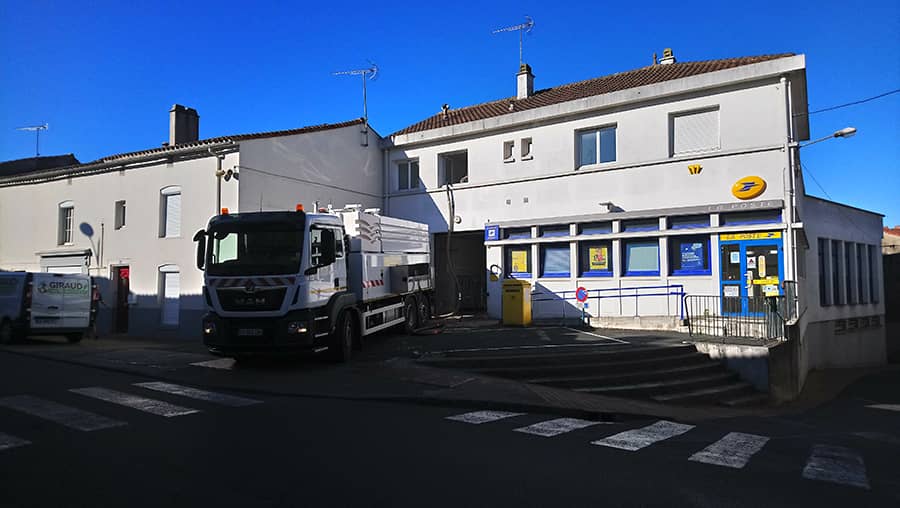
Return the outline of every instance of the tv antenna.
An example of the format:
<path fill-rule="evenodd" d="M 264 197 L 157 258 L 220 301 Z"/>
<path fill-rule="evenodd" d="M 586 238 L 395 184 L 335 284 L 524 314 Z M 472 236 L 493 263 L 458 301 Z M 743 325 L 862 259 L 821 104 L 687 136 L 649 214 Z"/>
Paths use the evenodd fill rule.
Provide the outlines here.
<path fill-rule="evenodd" d="M 336 76 L 342 76 L 346 75 L 353 76 L 357 75 L 362 76 L 363 91 L 364 121 L 364 128 L 363 133 L 364 135 L 363 146 L 368 146 L 368 126 L 367 103 L 367 93 L 366 80 L 374 80 L 378 77 L 379 70 L 378 66 L 369 59 L 370 68 L 357 69 L 333 72 L 332 74 Z"/>
<path fill-rule="evenodd" d="M 534 22 L 532 18 L 526 15 L 525 18 L 526 19 L 525 23 L 509 26 L 492 31 L 492 34 L 496 34 L 504 32 L 509 32 L 518 31 L 520 36 L 519 45 L 519 59 L 520 67 L 523 63 L 523 47 L 524 41 L 523 37 L 524 33 L 530 33 L 534 26 Z"/>
<path fill-rule="evenodd" d="M 39 143 L 40 131 L 44 130 L 48 130 L 49 126 L 47 123 L 41 124 L 43 125 L 29 126 L 22 127 L 15 129 L 21 131 L 31 131 L 35 132 L 36 136 L 36 157 L 40 156 L 39 155 Z"/>

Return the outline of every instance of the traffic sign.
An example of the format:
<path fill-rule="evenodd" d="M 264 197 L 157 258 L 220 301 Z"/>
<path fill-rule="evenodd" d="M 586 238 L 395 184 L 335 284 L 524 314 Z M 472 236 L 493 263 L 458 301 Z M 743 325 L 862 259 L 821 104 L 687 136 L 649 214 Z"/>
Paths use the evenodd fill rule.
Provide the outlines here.
<path fill-rule="evenodd" d="M 578 287 L 576 291 L 576 297 L 579 302 L 584 302 L 587 300 L 588 296 L 588 291 L 583 287 Z"/>

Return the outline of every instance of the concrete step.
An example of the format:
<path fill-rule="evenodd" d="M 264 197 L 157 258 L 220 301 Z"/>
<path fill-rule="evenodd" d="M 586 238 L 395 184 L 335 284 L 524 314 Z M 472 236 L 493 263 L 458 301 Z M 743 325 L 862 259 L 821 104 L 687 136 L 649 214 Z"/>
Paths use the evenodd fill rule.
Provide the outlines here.
<path fill-rule="evenodd" d="M 770 401 L 768 393 L 755 392 L 751 394 L 724 399 L 719 401 L 719 404 L 731 407 L 745 407 L 760 406 L 768 404 Z"/>
<path fill-rule="evenodd" d="M 737 375 L 729 371 L 697 376 L 693 376 L 666 380 L 615 386 L 600 386 L 577 388 L 573 391 L 621 397 L 637 397 L 658 399 L 657 397 L 675 393 L 682 393 L 705 389 L 731 383 L 737 379 Z"/>
<path fill-rule="evenodd" d="M 634 372 L 671 368 L 709 362 L 709 358 L 705 355 L 693 351 L 679 354 L 628 360 L 604 359 L 593 361 L 586 361 L 568 364 L 560 363 L 539 365 L 513 366 L 497 365 L 489 367 L 475 368 L 467 368 L 466 370 L 474 373 L 514 379 L 529 379 L 563 377 L 572 377 L 623 374 Z"/>
<path fill-rule="evenodd" d="M 691 361 L 685 365 L 669 366 L 650 365 L 650 369 L 628 372 L 596 374 L 576 376 L 562 376 L 527 379 L 526 382 L 564 388 L 574 388 L 598 386 L 619 386 L 628 384 L 643 383 L 657 381 L 666 381 L 678 377 L 692 377 L 710 374 L 728 372 L 726 368 L 719 362 L 707 359 L 704 355 L 697 354 L 702 361 Z"/>
<path fill-rule="evenodd" d="M 693 389 L 682 391 L 677 391 L 666 394 L 656 395 L 650 398 L 658 402 L 672 404 L 686 404 L 717 403 L 720 401 L 744 396 L 754 394 L 755 390 L 753 386 L 743 381 L 734 381 L 736 382 L 718 383 L 712 386 L 704 387 L 697 387 Z"/>
<path fill-rule="evenodd" d="M 674 345 L 670 347 L 643 347 L 637 346 L 609 347 L 602 349 L 569 348 L 579 350 L 571 351 L 548 351 L 544 349 L 529 349 L 510 351 L 467 352 L 464 356 L 460 353 L 442 353 L 438 356 L 426 357 L 417 361 L 421 364 L 436 367 L 464 369 L 475 369 L 479 368 L 529 366 L 555 364 L 569 364 L 601 362 L 614 362 L 671 356 L 696 352 L 694 345 L 687 345 Z"/>

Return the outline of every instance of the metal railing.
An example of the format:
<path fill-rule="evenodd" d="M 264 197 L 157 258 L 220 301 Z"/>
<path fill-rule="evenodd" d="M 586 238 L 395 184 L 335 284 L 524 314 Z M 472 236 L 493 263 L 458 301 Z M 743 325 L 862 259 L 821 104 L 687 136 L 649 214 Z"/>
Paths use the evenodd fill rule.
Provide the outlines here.
<path fill-rule="evenodd" d="M 786 286 L 785 295 L 770 297 L 726 297 L 715 295 L 688 295 L 684 298 L 687 317 L 686 321 L 691 336 L 724 337 L 738 337 L 755 339 L 786 340 L 785 328 L 796 315 L 795 290 L 788 291 Z"/>
<path fill-rule="evenodd" d="M 679 318 L 683 320 L 685 316 L 684 300 L 685 294 L 683 284 L 670 284 L 668 285 L 604 288 L 593 289 L 587 290 L 587 302 L 596 301 L 596 309 L 599 317 L 600 301 L 604 299 L 634 299 L 634 316 L 640 316 L 639 305 L 640 298 L 655 297 L 676 297 L 677 303 L 677 311 Z M 531 292 L 532 309 L 535 303 L 544 302 L 560 302 L 562 310 L 562 319 L 566 320 L 567 308 L 571 306 L 570 302 L 574 302 L 580 309 L 569 311 L 573 319 L 580 311 L 580 318 L 583 323 L 588 316 L 580 302 L 577 301 L 577 291 L 535 291 Z M 667 311 L 667 315 L 673 315 Z"/>

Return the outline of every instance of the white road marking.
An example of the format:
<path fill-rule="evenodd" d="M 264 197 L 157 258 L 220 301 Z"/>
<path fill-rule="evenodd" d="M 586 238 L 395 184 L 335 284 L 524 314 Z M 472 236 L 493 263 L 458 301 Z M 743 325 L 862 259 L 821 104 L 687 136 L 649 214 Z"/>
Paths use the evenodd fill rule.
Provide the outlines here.
<path fill-rule="evenodd" d="M 865 407 L 870 408 L 900 412 L 900 404 L 875 404 L 871 405 L 868 405 Z"/>
<path fill-rule="evenodd" d="M 484 348 L 474 348 L 456 349 L 435 351 L 428 353 L 431 355 L 437 355 L 451 353 L 480 352 L 502 351 L 519 350 L 571 348 L 586 348 L 604 346 L 614 346 L 619 344 L 601 343 L 578 343 L 576 344 L 550 344 L 534 345 L 512 346 Z"/>
<path fill-rule="evenodd" d="M 579 333 L 615 342 L 625 344 L 629 344 L 629 342 L 622 340 L 602 335 L 597 334 L 590 332 L 573 328 L 566 327 L 565 329 Z"/>
<path fill-rule="evenodd" d="M 521 413 L 501 411 L 491 411 L 479 411 L 446 417 L 446 419 L 473 424 L 481 424 L 495 421 L 512 417 L 524 415 L 526 413 Z"/>
<path fill-rule="evenodd" d="M 716 442 L 691 456 L 688 460 L 739 469 L 743 468 L 752 456 L 761 450 L 768 441 L 769 437 L 735 432 L 731 432 Z"/>
<path fill-rule="evenodd" d="M 60 424 L 81 431 L 93 431 L 126 425 L 126 423 L 52 401 L 26 395 L 20 395 L 0 398 L 0 405 L 11 409 Z"/>
<path fill-rule="evenodd" d="M 88 387 L 90 388 L 72 389 L 68 391 L 108 402 L 128 407 L 153 414 L 166 417 L 171 417 L 197 413 L 199 410 L 179 406 L 162 401 L 147 398 L 116 391 L 99 387 Z"/>
<path fill-rule="evenodd" d="M 220 359 L 191 363 L 190 365 L 194 366 L 217 369 L 228 370 L 232 370 L 235 364 L 235 360 L 231 358 L 220 358 Z"/>
<path fill-rule="evenodd" d="M 515 429 L 514 431 L 546 437 L 552 437 L 575 430 L 584 428 L 603 423 L 612 423 L 610 422 L 602 422 L 585 420 L 573 418 L 558 418 Z"/>
<path fill-rule="evenodd" d="M 0 451 L 30 444 L 30 441 L 25 440 L 17 437 L 0 432 Z"/>
<path fill-rule="evenodd" d="M 657 442 L 680 435 L 694 428 L 694 425 L 681 424 L 668 421 L 662 420 L 648 426 L 641 428 L 627 431 L 596 441 L 591 442 L 591 444 L 621 449 L 631 451 L 635 451 L 651 445 Z"/>
<path fill-rule="evenodd" d="M 802 476 L 807 479 L 830 482 L 858 487 L 866 489 L 870 488 L 863 459 L 859 454 L 850 449 L 838 446 L 820 445 L 815 445 L 803 471 Z"/>
<path fill-rule="evenodd" d="M 135 386 L 157 391 L 220 404 L 235 407 L 241 407 L 261 403 L 262 401 L 225 394 L 213 392 L 162 382 L 145 382 L 141 383 L 135 383 Z"/>

